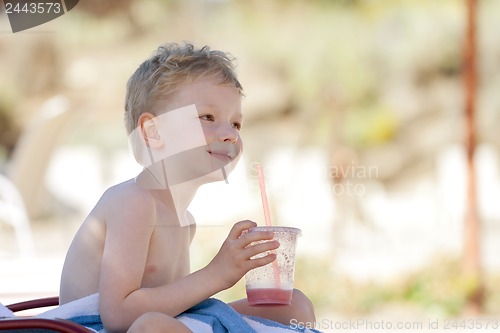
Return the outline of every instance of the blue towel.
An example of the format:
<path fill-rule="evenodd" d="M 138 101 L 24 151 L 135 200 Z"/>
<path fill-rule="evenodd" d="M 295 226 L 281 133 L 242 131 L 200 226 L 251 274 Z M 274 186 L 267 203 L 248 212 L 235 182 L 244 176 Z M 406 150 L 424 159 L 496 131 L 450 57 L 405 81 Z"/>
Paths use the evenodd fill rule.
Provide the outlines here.
<path fill-rule="evenodd" d="M 180 321 L 184 324 L 192 331 L 196 333 L 290 333 L 294 332 L 309 333 L 320 333 L 318 330 L 301 327 L 296 327 L 288 326 L 266 319 L 241 315 L 230 306 L 223 302 L 214 298 L 209 298 L 176 317 Z M 98 310 L 99 297 L 97 293 L 86 297 L 60 306 L 36 316 L 42 318 L 58 318 L 67 319 L 93 329 L 101 333 L 105 333 Z"/>
<path fill-rule="evenodd" d="M 214 298 L 210 298 L 202 302 L 183 313 L 180 317 L 184 317 L 189 318 L 203 322 L 209 325 L 213 329 L 213 333 L 234 333 L 238 332 L 257 333 L 242 317 L 241 315 L 228 305 Z"/>
<path fill-rule="evenodd" d="M 223 302 L 214 298 L 210 298 L 191 308 L 176 318 L 182 322 L 196 333 L 272 333 L 290 333 L 294 332 L 309 333 L 321 333 L 315 329 L 311 329 L 298 325 L 297 327 L 287 326 L 277 322 L 257 317 L 241 315 L 230 306 Z M 192 321 L 197 321 L 205 324 L 211 329 L 205 329 L 200 326 L 198 331 Z"/>
<path fill-rule="evenodd" d="M 102 323 L 101 318 L 99 315 L 81 315 L 74 317 L 68 318 L 68 320 L 75 322 L 81 325 L 95 330 L 104 332 L 104 327 Z"/>

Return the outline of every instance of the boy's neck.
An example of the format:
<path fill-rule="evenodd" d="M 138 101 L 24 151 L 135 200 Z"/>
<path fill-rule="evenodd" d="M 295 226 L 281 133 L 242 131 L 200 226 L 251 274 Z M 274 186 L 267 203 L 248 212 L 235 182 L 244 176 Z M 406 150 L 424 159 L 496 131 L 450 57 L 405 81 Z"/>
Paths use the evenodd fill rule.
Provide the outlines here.
<path fill-rule="evenodd" d="M 188 219 L 187 209 L 194 197 L 200 185 L 195 181 L 188 181 L 183 183 L 171 185 L 168 183 L 168 179 L 164 164 L 164 163 L 159 162 L 145 168 L 136 178 L 136 183 L 143 188 L 150 190 L 153 197 L 168 207 L 172 207 L 172 212 L 176 214 L 181 225 L 184 226 L 192 222 Z"/>
<path fill-rule="evenodd" d="M 198 187 L 193 187 L 191 184 L 185 183 L 175 185 L 170 188 L 171 199 L 181 226 L 185 226 L 191 224 L 193 221 L 190 220 L 187 212 L 188 207 L 192 201 L 197 191 Z"/>

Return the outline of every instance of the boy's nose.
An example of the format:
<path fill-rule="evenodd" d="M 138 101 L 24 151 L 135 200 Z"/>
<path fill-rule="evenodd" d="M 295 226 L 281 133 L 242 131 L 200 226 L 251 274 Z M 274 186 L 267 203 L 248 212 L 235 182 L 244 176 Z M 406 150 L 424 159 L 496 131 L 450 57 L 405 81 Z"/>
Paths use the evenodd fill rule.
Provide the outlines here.
<path fill-rule="evenodd" d="M 235 143 L 238 141 L 239 135 L 238 130 L 233 127 L 229 125 L 223 125 L 219 130 L 217 134 L 217 137 L 218 141 L 222 142 L 231 143 Z"/>

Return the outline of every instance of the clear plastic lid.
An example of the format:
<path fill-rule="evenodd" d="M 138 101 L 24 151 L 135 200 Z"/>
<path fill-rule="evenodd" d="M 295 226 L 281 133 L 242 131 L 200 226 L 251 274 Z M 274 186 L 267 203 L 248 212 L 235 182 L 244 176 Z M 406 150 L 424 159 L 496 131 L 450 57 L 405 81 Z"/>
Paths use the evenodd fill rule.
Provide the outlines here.
<path fill-rule="evenodd" d="M 254 231 L 272 231 L 276 233 L 294 233 L 298 236 L 302 236 L 302 232 L 301 229 L 293 227 L 277 226 L 257 226 L 259 227 L 254 227 L 249 230 Z"/>

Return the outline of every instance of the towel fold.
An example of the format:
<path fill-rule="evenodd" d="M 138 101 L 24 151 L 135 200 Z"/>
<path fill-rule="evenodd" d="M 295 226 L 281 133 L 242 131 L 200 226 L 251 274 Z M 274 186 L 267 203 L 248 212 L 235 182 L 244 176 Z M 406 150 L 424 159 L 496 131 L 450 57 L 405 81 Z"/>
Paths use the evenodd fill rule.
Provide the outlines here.
<path fill-rule="evenodd" d="M 297 327 L 287 326 L 270 320 L 254 317 L 241 315 L 230 306 L 223 302 L 214 298 L 209 298 L 176 317 L 180 321 L 184 324 L 194 333 L 291 333 L 295 332 L 310 333 L 320 333 L 318 330 L 302 327 Z M 47 311 L 34 317 L 38 318 L 53 319 L 58 318 L 70 320 L 92 329 L 101 333 L 105 333 L 99 313 L 99 294 L 94 294 L 65 304 Z"/>
<path fill-rule="evenodd" d="M 38 318 L 53 319 L 57 318 L 66 319 L 100 332 L 105 332 L 99 313 L 99 297 L 97 293 L 65 304 L 39 314 L 34 317 Z"/>

